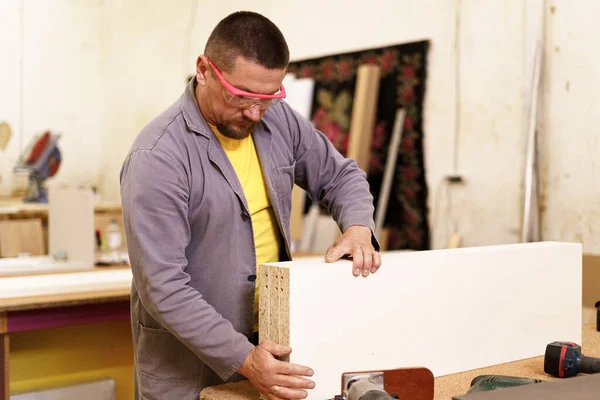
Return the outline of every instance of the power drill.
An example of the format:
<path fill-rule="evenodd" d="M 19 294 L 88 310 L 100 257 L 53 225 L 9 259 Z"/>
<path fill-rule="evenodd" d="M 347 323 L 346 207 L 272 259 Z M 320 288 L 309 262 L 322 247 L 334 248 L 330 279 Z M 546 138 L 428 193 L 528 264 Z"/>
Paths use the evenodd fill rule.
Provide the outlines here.
<path fill-rule="evenodd" d="M 582 355 L 581 350 L 581 346 L 571 342 L 566 342 L 556 341 L 547 345 L 544 360 L 544 371 L 553 376 L 561 378 L 567 378 L 575 376 L 580 373 L 592 374 L 600 372 L 600 358 L 587 357 Z"/>
<path fill-rule="evenodd" d="M 508 376 L 502 375 L 480 375 L 471 380 L 471 386 L 467 394 L 495 390 L 517 386 L 540 383 L 544 382 L 543 380 L 530 378 Z"/>

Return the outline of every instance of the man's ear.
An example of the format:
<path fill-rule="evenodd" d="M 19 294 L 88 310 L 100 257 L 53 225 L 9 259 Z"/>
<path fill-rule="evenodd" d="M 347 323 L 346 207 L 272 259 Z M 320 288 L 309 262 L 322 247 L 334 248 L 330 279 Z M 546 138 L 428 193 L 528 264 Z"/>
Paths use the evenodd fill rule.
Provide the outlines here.
<path fill-rule="evenodd" d="M 206 74 L 208 70 L 206 58 L 204 55 L 200 55 L 197 59 L 196 64 L 196 79 L 199 85 L 204 86 L 206 85 Z"/>

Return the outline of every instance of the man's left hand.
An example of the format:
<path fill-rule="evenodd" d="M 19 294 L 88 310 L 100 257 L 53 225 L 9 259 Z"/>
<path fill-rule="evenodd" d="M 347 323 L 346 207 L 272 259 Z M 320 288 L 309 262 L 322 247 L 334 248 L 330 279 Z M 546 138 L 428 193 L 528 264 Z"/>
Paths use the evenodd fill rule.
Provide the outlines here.
<path fill-rule="evenodd" d="M 372 234 L 370 229 L 364 226 L 350 226 L 345 231 L 341 237 L 328 249 L 325 258 L 326 262 L 334 262 L 346 255 L 351 255 L 353 260 L 353 275 L 366 277 L 371 273 L 375 273 L 381 265 L 381 258 L 379 253 L 374 248 L 371 241 Z"/>

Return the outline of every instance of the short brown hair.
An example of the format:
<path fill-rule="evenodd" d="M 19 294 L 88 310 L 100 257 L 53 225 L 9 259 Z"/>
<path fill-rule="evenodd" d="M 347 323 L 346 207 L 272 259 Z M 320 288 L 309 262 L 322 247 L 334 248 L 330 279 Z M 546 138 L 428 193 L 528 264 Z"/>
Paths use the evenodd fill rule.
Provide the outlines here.
<path fill-rule="evenodd" d="M 235 61 L 240 56 L 269 69 L 287 68 L 289 61 L 289 50 L 283 34 L 275 24 L 267 18 L 257 13 L 248 11 L 238 11 L 226 17 L 218 23 L 207 40 L 205 53 L 221 71 L 232 72 L 235 67 Z"/>

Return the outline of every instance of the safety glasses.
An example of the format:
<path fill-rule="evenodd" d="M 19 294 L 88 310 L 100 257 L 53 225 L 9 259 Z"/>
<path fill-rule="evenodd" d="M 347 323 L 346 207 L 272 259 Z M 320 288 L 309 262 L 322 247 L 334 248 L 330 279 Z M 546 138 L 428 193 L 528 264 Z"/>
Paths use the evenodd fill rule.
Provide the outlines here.
<path fill-rule="evenodd" d="M 247 109 L 257 104 L 259 105 L 261 110 L 265 110 L 287 96 L 286 95 L 285 88 L 281 85 L 280 90 L 276 93 L 272 95 L 259 94 L 245 91 L 234 87 L 226 81 L 218 69 L 214 65 L 207 56 L 206 60 L 223 86 L 222 94 L 226 102 L 235 107 L 242 109 Z"/>

